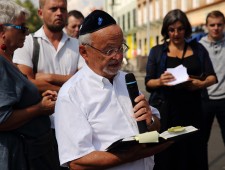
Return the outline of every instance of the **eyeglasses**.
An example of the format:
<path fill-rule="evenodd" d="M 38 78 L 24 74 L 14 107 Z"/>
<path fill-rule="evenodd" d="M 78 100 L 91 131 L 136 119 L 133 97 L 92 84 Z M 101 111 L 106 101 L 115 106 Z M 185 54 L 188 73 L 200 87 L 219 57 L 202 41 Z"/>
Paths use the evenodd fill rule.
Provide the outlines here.
<path fill-rule="evenodd" d="M 173 28 L 169 27 L 168 30 L 168 32 L 173 33 L 176 31 L 179 33 L 182 33 L 180 32 L 184 31 L 184 27 Z"/>
<path fill-rule="evenodd" d="M 29 33 L 29 28 L 28 28 L 24 26 L 11 24 L 7 23 L 8 24 L 2 24 L 5 26 L 9 26 L 22 31 L 24 34 L 27 33 L 25 34 Z"/>
<path fill-rule="evenodd" d="M 94 47 L 89 44 L 83 44 L 86 45 L 96 50 L 105 55 L 110 57 L 113 56 L 114 56 L 119 53 L 126 53 L 128 51 L 129 47 L 124 43 L 122 43 L 121 47 L 117 48 L 113 48 L 106 51 L 103 51 L 98 49 Z"/>

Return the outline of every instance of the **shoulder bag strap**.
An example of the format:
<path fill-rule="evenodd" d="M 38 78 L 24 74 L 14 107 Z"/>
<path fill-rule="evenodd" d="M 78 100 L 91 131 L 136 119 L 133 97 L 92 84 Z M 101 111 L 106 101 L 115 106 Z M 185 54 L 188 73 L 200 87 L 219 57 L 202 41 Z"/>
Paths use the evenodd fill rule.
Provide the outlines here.
<path fill-rule="evenodd" d="M 34 37 L 32 33 L 33 43 L 33 54 L 32 58 L 33 68 L 33 73 L 36 74 L 37 72 L 38 65 L 39 57 L 40 46 L 37 40 L 37 37 Z"/>

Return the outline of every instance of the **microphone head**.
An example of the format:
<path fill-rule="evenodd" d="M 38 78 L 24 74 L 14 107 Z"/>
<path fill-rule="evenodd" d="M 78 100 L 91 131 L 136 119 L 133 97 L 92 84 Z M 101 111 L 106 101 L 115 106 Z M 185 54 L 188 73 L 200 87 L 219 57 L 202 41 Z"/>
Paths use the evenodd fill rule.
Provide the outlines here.
<path fill-rule="evenodd" d="M 133 83 L 136 82 L 136 79 L 133 73 L 129 73 L 125 75 L 126 84 L 128 85 L 129 84 L 133 82 Z"/>

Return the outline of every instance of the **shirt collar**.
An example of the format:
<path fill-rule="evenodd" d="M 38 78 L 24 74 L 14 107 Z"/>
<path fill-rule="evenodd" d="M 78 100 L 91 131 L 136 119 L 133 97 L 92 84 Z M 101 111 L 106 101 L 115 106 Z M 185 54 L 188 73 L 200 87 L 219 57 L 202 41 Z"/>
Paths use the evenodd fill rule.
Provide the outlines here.
<path fill-rule="evenodd" d="M 43 25 L 40 29 L 35 32 L 33 36 L 38 38 L 42 38 L 46 40 L 48 40 L 48 38 L 45 33 L 43 27 Z M 62 31 L 63 33 L 62 40 L 60 41 L 64 42 L 68 40 L 70 40 L 71 37 L 66 34 L 66 33 Z"/>
<path fill-rule="evenodd" d="M 212 46 L 216 44 L 219 44 L 217 45 L 222 44 L 225 42 L 225 32 L 222 39 L 217 41 L 213 41 L 209 40 L 209 38 L 207 34 L 206 39 L 210 44 Z"/>

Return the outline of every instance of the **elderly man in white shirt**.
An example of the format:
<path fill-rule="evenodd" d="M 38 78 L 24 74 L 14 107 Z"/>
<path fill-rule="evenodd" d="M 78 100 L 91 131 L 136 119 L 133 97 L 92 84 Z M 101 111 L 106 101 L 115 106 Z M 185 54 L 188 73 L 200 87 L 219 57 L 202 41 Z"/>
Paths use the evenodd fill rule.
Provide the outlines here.
<path fill-rule="evenodd" d="M 103 11 L 97 10 L 91 13 L 85 20 L 80 31 L 80 54 L 84 57 L 86 64 L 81 70 L 62 86 L 59 92 L 55 110 L 55 119 L 56 137 L 58 142 L 60 162 L 62 166 L 69 166 L 71 170 L 80 169 L 103 169 L 126 170 L 149 170 L 153 169 L 154 163 L 153 155 L 168 147 L 168 143 L 159 145 L 154 147 L 147 147 L 144 145 L 138 145 L 131 148 L 124 152 L 120 152 L 114 153 L 105 151 L 108 146 L 117 140 L 126 137 L 133 136 L 139 133 L 138 130 L 137 121 L 145 121 L 149 131 L 159 129 L 159 112 L 154 108 L 150 107 L 146 99 L 141 95 L 135 98 L 136 105 L 133 108 L 127 89 L 125 79 L 126 72 L 119 71 L 121 67 L 124 52 L 126 52 L 128 48 L 124 41 L 122 30 L 111 16 Z M 153 116 L 155 120 L 153 124 L 151 120 Z"/>

